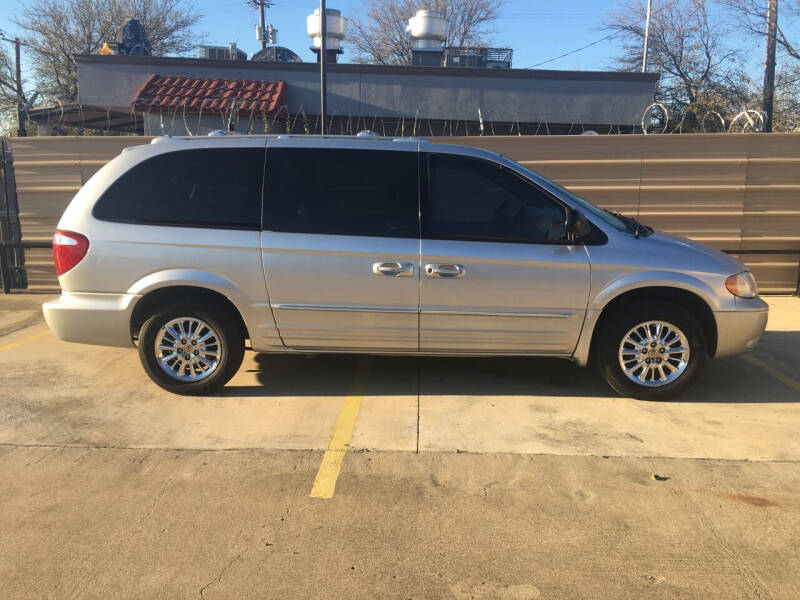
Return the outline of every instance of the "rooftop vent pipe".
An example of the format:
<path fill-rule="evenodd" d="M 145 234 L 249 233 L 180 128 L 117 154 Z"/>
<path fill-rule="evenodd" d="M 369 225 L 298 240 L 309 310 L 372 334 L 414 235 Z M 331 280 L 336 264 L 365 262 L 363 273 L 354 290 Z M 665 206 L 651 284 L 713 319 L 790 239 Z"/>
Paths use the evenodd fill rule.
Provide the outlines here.
<path fill-rule="evenodd" d="M 326 62 L 332 63 L 337 61 L 338 55 L 342 53 L 341 43 L 345 36 L 346 26 L 347 19 L 341 16 L 341 12 L 336 9 L 328 9 L 326 11 L 326 26 L 327 30 L 326 43 Z M 307 34 L 312 40 L 310 48 L 317 56 L 318 63 L 321 44 L 321 27 L 320 11 L 317 7 L 312 14 L 307 16 Z"/>
<path fill-rule="evenodd" d="M 442 66 L 442 44 L 446 39 L 447 21 L 439 13 L 429 10 L 418 10 L 415 15 L 409 19 L 406 30 L 413 37 L 412 54 L 412 64 L 423 66 Z"/>

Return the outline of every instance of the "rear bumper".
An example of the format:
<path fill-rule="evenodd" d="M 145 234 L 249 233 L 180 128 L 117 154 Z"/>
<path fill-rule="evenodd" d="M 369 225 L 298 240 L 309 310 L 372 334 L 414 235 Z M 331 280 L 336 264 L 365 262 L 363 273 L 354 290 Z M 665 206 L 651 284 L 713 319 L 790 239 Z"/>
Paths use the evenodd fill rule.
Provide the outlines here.
<path fill-rule="evenodd" d="M 742 354 L 753 350 L 764 332 L 768 318 L 768 305 L 759 298 L 741 301 L 737 298 L 737 310 L 716 312 L 714 314 L 717 324 L 717 346 L 715 357 L 727 357 Z M 743 304 L 740 310 L 738 304 Z"/>
<path fill-rule="evenodd" d="M 92 293 L 79 293 L 62 291 L 61 297 L 43 304 L 44 317 L 49 327 L 58 338 L 65 341 L 106 346 L 133 347 L 130 326 L 132 309 L 139 295 Z"/>

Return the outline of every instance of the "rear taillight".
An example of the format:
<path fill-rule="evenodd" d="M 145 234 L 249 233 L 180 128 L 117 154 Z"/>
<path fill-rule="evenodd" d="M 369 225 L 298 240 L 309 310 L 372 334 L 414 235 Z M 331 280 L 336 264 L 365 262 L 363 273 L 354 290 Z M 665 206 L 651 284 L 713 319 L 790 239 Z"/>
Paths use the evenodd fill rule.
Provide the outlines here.
<path fill-rule="evenodd" d="M 86 254 L 89 248 L 89 241 L 84 235 L 70 231 L 56 230 L 53 239 L 53 247 L 56 275 L 60 276 L 68 271 L 78 264 Z"/>

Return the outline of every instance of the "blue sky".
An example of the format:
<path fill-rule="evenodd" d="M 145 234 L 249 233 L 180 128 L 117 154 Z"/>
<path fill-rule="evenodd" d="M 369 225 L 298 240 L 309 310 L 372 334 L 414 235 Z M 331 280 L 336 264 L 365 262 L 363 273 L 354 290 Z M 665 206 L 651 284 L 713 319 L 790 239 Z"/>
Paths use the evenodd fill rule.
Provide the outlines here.
<path fill-rule="evenodd" d="M 594 30 L 602 20 L 606 10 L 614 5 L 613 0 L 562 0 L 558 3 L 535 0 L 506 0 L 501 17 L 496 24 L 495 41 L 497 45 L 514 49 L 514 68 L 524 68 L 574 49 L 602 37 L 604 33 Z M 257 22 L 257 12 L 243 0 L 196 0 L 197 7 L 206 15 L 198 30 L 209 34 L 198 42 L 226 44 L 233 41 L 250 54 L 259 48 L 252 26 Z M 305 17 L 319 4 L 311 0 L 276 0 L 269 12 L 269 19 L 279 31 L 279 43 L 296 51 L 305 62 L 315 59 L 308 49 L 309 40 L 305 33 Z M 613 43 L 603 42 L 574 55 L 547 64 L 545 68 L 590 70 L 608 68 L 615 51 Z M 1 0 L 0 5 L 0 27 L 7 35 L 15 33 L 16 28 L 11 19 L 22 3 L 18 0 Z M 339 8 L 345 17 L 357 13 L 363 5 L 363 0 L 327 0 L 329 8 Z"/>
<path fill-rule="evenodd" d="M 496 23 L 494 41 L 498 46 L 514 48 L 513 67 L 525 68 L 578 48 L 603 37 L 604 33 L 597 30 L 608 10 L 614 7 L 616 0 L 562 0 L 556 3 L 539 0 L 506 0 L 501 16 Z M 208 33 L 197 42 L 226 44 L 233 41 L 250 54 L 259 48 L 252 26 L 257 22 L 257 13 L 243 0 L 196 0 L 196 4 L 205 16 L 197 31 Z M 305 17 L 319 4 L 313 0 L 276 0 L 267 17 L 279 31 L 279 43 L 297 52 L 305 62 L 315 58 L 308 48 L 308 39 L 305 33 Z M 546 64 L 542 68 L 562 69 L 601 70 L 611 68 L 617 47 L 613 41 L 604 41 L 582 51 Z M 0 27 L 7 35 L 15 33 L 16 27 L 10 20 L 21 4 L 20 0 L 0 0 Z M 328 7 L 340 9 L 346 17 L 358 13 L 365 0 L 328 0 Z M 759 58 L 762 54 L 758 48 L 755 53 Z"/>
<path fill-rule="evenodd" d="M 603 18 L 604 10 L 614 4 L 610 1 L 594 0 L 563 0 L 559 3 L 547 3 L 534 0 L 506 0 L 501 17 L 496 24 L 495 42 L 500 46 L 512 47 L 514 51 L 514 67 L 523 68 L 560 54 L 603 36 L 600 32 L 594 30 Z M 244 50 L 253 51 L 258 49 L 252 26 L 258 20 L 256 11 L 248 8 L 244 0 L 220 0 L 216 2 L 204 0 L 201 4 L 208 16 L 203 26 L 219 42 L 236 41 Z M 279 29 L 279 42 L 295 51 L 305 60 L 313 60 L 313 55 L 308 49 L 309 40 L 305 33 L 305 17 L 319 4 L 311 0 L 277 0 L 269 12 L 270 21 Z M 552 68 L 604 68 L 615 51 L 612 44 L 599 44 L 582 53 L 547 65 Z M 359 13 L 364 0 L 328 0 L 328 7 L 340 9 L 344 16 Z"/>
<path fill-rule="evenodd" d="M 536 0 L 506 0 L 501 17 L 496 24 L 495 41 L 497 45 L 514 48 L 514 67 L 523 68 L 583 45 L 587 42 L 600 38 L 604 34 L 593 30 L 602 20 L 607 8 L 613 6 L 613 1 L 593 0 L 563 0 L 559 3 L 543 2 Z M 202 0 L 201 5 L 208 16 L 203 26 L 219 42 L 236 41 L 244 50 L 253 51 L 258 49 L 252 26 L 258 20 L 256 11 L 248 8 L 244 0 Z M 277 0 L 269 12 L 270 21 L 279 29 L 279 42 L 295 51 L 305 60 L 313 60 L 313 55 L 308 49 L 309 40 L 305 33 L 305 17 L 319 4 L 311 0 Z M 599 44 L 582 53 L 548 64 L 550 68 L 570 69 L 575 68 L 589 69 L 606 67 L 615 50 L 612 44 Z M 327 0 L 329 7 L 340 9 L 345 17 L 360 12 L 364 0 Z"/>

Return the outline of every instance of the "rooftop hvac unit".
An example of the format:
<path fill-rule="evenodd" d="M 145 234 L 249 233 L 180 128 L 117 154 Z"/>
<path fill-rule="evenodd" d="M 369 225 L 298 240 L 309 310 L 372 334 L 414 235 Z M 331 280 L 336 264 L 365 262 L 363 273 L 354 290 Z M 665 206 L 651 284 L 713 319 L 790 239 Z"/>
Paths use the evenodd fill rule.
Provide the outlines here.
<path fill-rule="evenodd" d="M 227 46 L 216 46 L 202 45 L 198 47 L 199 54 L 199 58 L 214 60 L 247 60 L 247 53 L 237 48 L 236 43 L 232 43 Z"/>
<path fill-rule="evenodd" d="M 496 68 L 503 69 L 511 69 L 513 49 L 503 48 L 465 47 L 446 47 L 444 50 L 444 65 L 448 67 Z"/>

